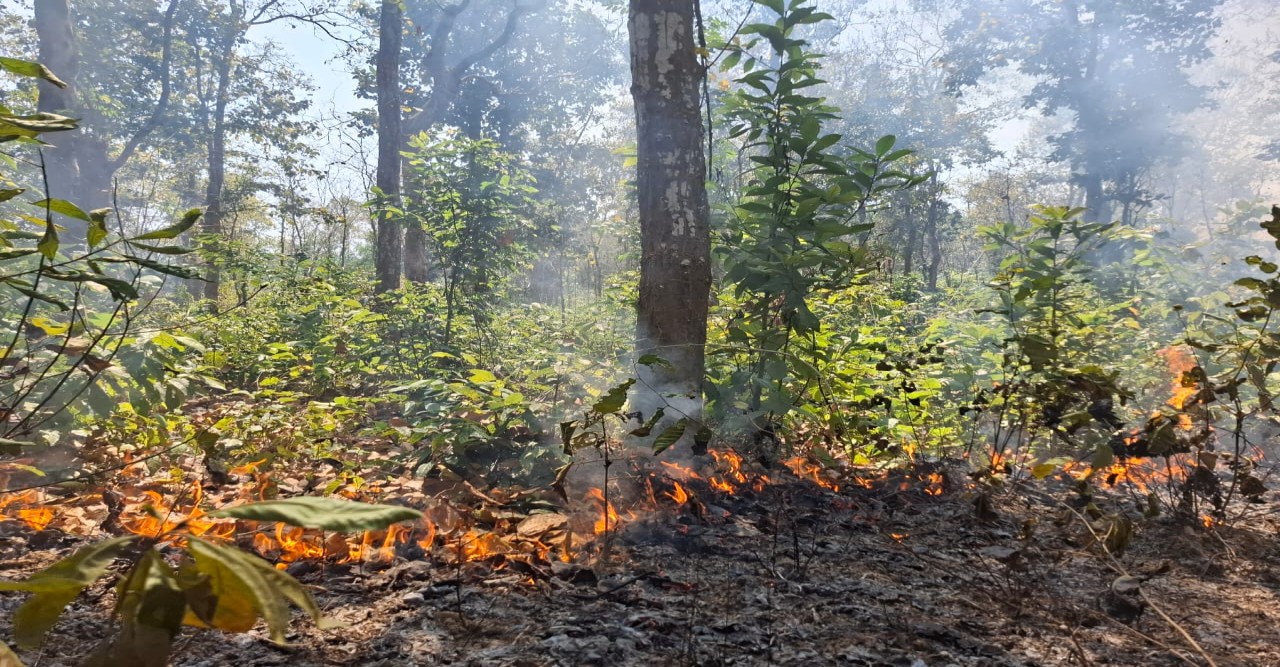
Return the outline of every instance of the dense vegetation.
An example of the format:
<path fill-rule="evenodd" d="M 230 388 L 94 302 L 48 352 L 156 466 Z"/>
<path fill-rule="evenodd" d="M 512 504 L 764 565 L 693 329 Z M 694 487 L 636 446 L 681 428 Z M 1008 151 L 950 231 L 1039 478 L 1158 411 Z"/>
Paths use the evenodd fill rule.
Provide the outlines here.
<path fill-rule="evenodd" d="M 707 218 L 687 221 L 710 235 L 707 313 L 653 311 L 638 223 L 637 146 L 626 97 L 628 44 L 623 3 L 293 3 L 286 0 L 34 0 L 34 7 L 0 10 L 6 79 L 0 114 L 5 165 L 0 186 L 0 494 L 66 485 L 105 486 L 137 463 L 175 483 L 224 482 L 238 470 L 308 470 L 310 495 L 378 500 L 374 475 L 463 479 L 477 490 L 562 487 L 571 469 L 603 469 L 606 506 L 613 463 L 731 451 L 768 469 L 798 456 L 817 469 L 933 469 L 956 465 L 979 513 L 1014 480 L 1066 478 L 1089 516 L 1117 523 L 1162 515 L 1206 528 L 1228 524 L 1267 490 L 1258 471 L 1272 448 L 1280 365 L 1280 221 L 1274 99 L 1280 56 L 1255 27 L 1279 17 L 1270 3 L 1245 0 L 1102 2 L 919 0 L 908 4 L 770 0 L 704 4 L 691 25 L 703 130 L 690 148 L 704 155 Z M 245 631 L 261 616 L 282 641 L 288 601 L 321 618 L 306 589 L 262 561 L 192 529 L 192 521 L 96 543 L 27 581 L 0 586 L 35 594 L 15 619 L 16 642 L 37 645 L 61 610 L 120 556 L 134 565 L 117 589 L 121 637 L 99 650 L 96 664 L 161 664 L 182 623 Z M 281 522 L 315 530 L 364 532 L 420 516 L 415 510 L 314 499 L 208 509 L 207 517 Z M 327 65 L 355 98 L 328 111 L 303 71 L 278 25 L 295 24 L 336 55 Z M 703 338 L 696 355 L 647 341 L 662 320 L 692 318 Z M 1134 477 L 1142 460 L 1169 472 L 1126 503 L 1094 496 Z M 1124 551 L 1127 530 L 1103 534 L 1110 551 Z M 183 544 L 181 566 L 164 544 Z"/>

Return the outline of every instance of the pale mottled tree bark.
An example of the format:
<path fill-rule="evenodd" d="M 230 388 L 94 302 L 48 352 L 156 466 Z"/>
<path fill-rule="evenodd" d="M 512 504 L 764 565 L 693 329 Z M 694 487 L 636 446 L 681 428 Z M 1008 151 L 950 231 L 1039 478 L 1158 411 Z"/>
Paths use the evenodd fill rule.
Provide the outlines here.
<path fill-rule="evenodd" d="M 637 390 L 632 396 L 632 407 L 650 413 L 659 406 L 695 418 L 701 418 L 701 390 L 705 367 L 705 344 L 711 279 L 709 217 L 700 94 L 704 70 L 696 52 L 694 3 L 689 0 L 631 0 L 629 24 L 632 74 L 637 130 L 637 187 L 641 233 L 641 274 L 637 307 L 637 357 L 652 353 L 666 360 L 669 365 L 640 366 Z"/>

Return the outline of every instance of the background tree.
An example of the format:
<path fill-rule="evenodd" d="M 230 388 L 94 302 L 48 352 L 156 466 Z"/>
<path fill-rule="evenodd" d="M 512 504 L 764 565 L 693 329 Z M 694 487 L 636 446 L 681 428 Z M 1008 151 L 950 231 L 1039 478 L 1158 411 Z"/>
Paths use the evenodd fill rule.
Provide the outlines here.
<path fill-rule="evenodd" d="M 966 2 L 947 33 L 954 46 L 948 58 L 956 88 L 971 86 L 990 68 L 1008 63 L 1038 80 L 1023 102 L 1049 116 L 1064 111 L 1072 115 L 1073 126 L 1050 139 L 1055 147 L 1053 159 L 1069 163 L 1084 194 L 1088 221 L 1111 219 L 1115 205 L 1120 205 L 1120 218 L 1129 225 L 1137 212 L 1151 204 L 1154 194 L 1144 187 L 1144 180 L 1152 166 L 1174 160 L 1183 154 L 1185 140 L 1174 128 L 1174 119 L 1205 104 L 1205 89 L 1190 81 L 1188 68 L 1212 55 L 1207 44 L 1220 23 L 1214 12 L 1222 0 L 1016 0 L 1008 3 Z"/>
<path fill-rule="evenodd" d="M 399 287 L 401 272 L 403 233 L 400 217 L 394 210 L 399 202 L 401 167 L 401 110 L 400 61 L 402 38 L 404 27 L 401 0 L 385 0 L 381 3 L 379 17 L 379 39 L 376 63 L 377 130 L 378 144 L 376 182 L 378 200 L 376 254 L 375 264 L 379 291 L 386 292 Z"/>
<path fill-rule="evenodd" d="M 669 402 L 688 417 L 700 419 L 711 274 L 709 213 L 700 93 L 705 70 L 697 51 L 694 4 L 683 0 L 631 0 L 629 28 L 637 139 L 636 185 L 640 226 L 641 273 L 637 306 L 636 356 L 656 355 L 667 362 L 641 365 L 633 404 L 647 415 Z"/>

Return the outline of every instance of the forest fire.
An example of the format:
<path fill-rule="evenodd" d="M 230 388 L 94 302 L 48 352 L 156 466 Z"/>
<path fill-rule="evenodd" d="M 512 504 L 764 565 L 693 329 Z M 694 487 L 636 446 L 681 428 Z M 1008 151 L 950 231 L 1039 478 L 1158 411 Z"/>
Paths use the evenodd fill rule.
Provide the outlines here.
<path fill-rule="evenodd" d="M 33 489 L 21 493 L 0 495 L 0 520 L 7 518 L 13 518 L 19 520 L 35 531 L 44 530 L 54 519 L 54 511 L 46 506 L 42 506 L 43 499 L 39 491 Z M 15 509 L 9 510 L 12 505 Z"/>
<path fill-rule="evenodd" d="M 597 536 L 617 529 L 620 520 L 619 515 L 612 501 L 608 500 L 601 488 L 593 488 L 588 491 L 587 498 L 599 503 L 599 516 L 593 524 L 593 531 Z"/>
<path fill-rule="evenodd" d="M 796 476 L 807 479 L 820 486 L 839 493 L 840 486 L 823 475 L 824 469 L 820 466 L 809 461 L 805 457 L 797 456 L 783 461 L 784 465 L 790 469 Z"/>

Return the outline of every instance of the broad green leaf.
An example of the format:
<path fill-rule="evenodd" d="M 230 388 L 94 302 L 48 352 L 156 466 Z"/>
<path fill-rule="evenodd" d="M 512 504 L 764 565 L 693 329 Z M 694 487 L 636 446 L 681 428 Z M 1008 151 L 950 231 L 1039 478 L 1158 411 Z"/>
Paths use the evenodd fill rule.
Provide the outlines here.
<path fill-rule="evenodd" d="M 211 512 L 208 516 L 264 521 L 276 521 L 295 526 L 338 532 L 358 532 L 383 529 L 396 522 L 421 518 L 421 512 L 407 507 L 353 502 L 322 497 L 304 496 L 292 498 L 259 502 L 226 508 Z"/>
<path fill-rule="evenodd" d="M 60 88 L 66 88 L 67 84 L 61 80 L 50 70 L 45 65 L 35 62 L 9 57 L 0 57 L 0 69 L 21 76 L 44 79 Z"/>
<path fill-rule="evenodd" d="M 597 414 L 606 415 L 615 413 L 622 409 L 626 402 L 627 392 L 635 383 L 636 379 L 628 379 L 628 380 L 612 388 L 601 398 L 593 405 L 592 410 Z"/>
<path fill-rule="evenodd" d="M 661 453 L 673 446 L 684 434 L 690 423 L 689 418 L 682 418 L 670 426 L 665 429 L 656 437 L 652 446 L 653 453 L 656 455 Z"/>
<path fill-rule="evenodd" d="M 473 369 L 468 380 L 473 383 L 477 384 L 490 383 L 494 382 L 498 379 L 491 371 L 480 369 Z"/>
<path fill-rule="evenodd" d="M 74 203 L 60 199 L 43 199 L 32 203 L 34 205 L 62 215 L 80 220 L 86 222 L 92 222 L 91 216 Z"/>
<path fill-rule="evenodd" d="M 122 581 L 117 591 L 117 610 L 121 625 L 120 635 L 103 651 L 98 655 L 99 661 L 95 663 L 91 660 L 88 664 L 106 667 L 113 665 L 137 665 L 141 667 L 163 667 L 167 664 L 172 642 L 180 631 L 187 605 L 184 593 L 179 586 L 175 574 L 158 552 L 153 549 L 146 552 L 131 573 Z"/>
<path fill-rule="evenodd" d="M 893 135 L 885 135 L 878 140 L 875 147 L 875 152 L 877 156 L 884 156 L 890 152 L 896 143 L 896 137 Z"/>
<path fill-rule="evenodd" d="M 124 255 L 125 259 L 144 267 L 160 273 L 185 279 L 196 278 L 199 272 L 192 268 L 168 264 L 132 255 Z"/>
<path fill-rule="evenodd" d="M 323 613 L 309 592 L 301 583 L 285 572 L 274 567 L 268 562 L 249 553 L 241 552 L 243 562 L 248 566 L 259 570 L 262 577 L 275 587 L 283 597 L 305 612 L 320 629 L 336 627 L 341 624 L 324 618 Z"/>
<path fill-rule="evenodd" d="M 0 202 L 7 201 L 25 192 L 25 189 L 0 189 Z"/>
<path fill-rule="evenodd" d="M 637 364 L 647 366 L 657 366 L 663 368 L 672 368 L 672 364 L 664 358 L 654 354 L 644 354 L 637 360 Z"/>
<path fill-rule="evenodd" d="M 16 285 L 10 282 L 8 286 L 30 298 L 45 302 L 57 306 L 60 310 L 65 311 L 71 309 L 66 303 L 54 297 L 41 293 L 29 288 Z"/>
<path fill-rule="evenodd" d="M 51 223 L 45 225 L 45 231 L 38 244 L 37 247 L 46 260 L 52 261 L 56 255 L 59 245 L 59 241 L 55 225 Z"/>
<path fill-rule="evenodd" d="M 630 435 L 638 437 L 647 437 L 658 422 L 662 419 L 665 414 L 665 408 L 659 407 L 653 414 L 642 426 L 631 431 Z"/>
<path fill-rule="evenodd" d="M 75 599 L 83 589 L 100 577 L 123 550 L 137 540 L 137 536 L 123 536 L 97 543 L 83 548 L 23 581 L 0 581 L 0 590 L 25 591 L 34 593 L 15 613 L 13 619 L 13 632 L 18 645 L 27 648 L 38 646 L 46 632 L 53 626 L 65 607 Z"/>
<path fill-rule="evenodd" d="M 204 213 L 199 209 L 192 209 L 185 213 L 182 219 L 177 223 L 171 226 L 135 237 L 129 241 L 144 241 L 149 240 L 172 239 L 177 237 L 195 225 Z"/>

